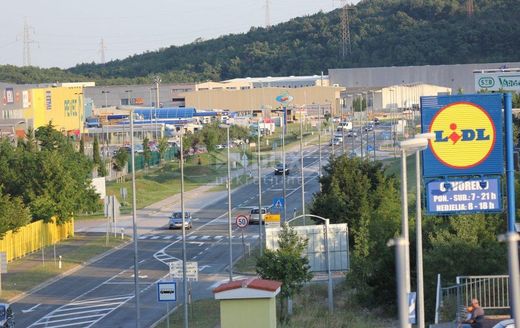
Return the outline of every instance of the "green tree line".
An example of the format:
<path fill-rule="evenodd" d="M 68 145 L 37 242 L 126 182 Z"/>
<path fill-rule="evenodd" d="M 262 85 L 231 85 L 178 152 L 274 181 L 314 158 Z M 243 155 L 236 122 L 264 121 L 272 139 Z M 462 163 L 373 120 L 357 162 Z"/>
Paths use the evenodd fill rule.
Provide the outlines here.
<path fill-rule="evenodd" d="M 80 152 L 75 150 L 75 145 L 64 136 L 50 124 L 37 129 L 34 133 L 30 131 L 27 138 L 19 139 L 16 146 L 6 139 L 0 140 L 0 235 L 11 229 L 15 229 L 33 221 L 42 219 L 48 221 L 54 216 L 59 222 L 69 221 L 76 213 L 99 210 L 99 196 L 91 186 L 91 178 L 93 166 L 93 162 Z"/>
<path fill-rule="evenodd" d="M 401 234 L 401 208 L 400 185 L 397 177 L 386 174 L 382 162 L 370 162 L 344 156 L 332 159 L 325 169 L 325 173 L 321 181 L 323 189 L 314 196 L 311 213 L 331 219 L 331 223 L 348 223 L 350 235 L 351 257 L 351 269 L 346 276 L 348 284 L 353 288 L 354 295 L 365 307 L 385 309 L 390 316 L 396 314 L 396 288 L 394 250 L 386 245 L 389 240 Z M 423 216 L 423 247 L 426 311 L 427 319 L 432 319 L 434 311 L 436 276 L 440 273 L 444 282 L 455 282 L 455 276 L 470 275 L 503 274 L 507 272 L 506 246 L 497 242 L 497 235 L 506 232 L 506 220 L 504 214 L 490 215 L 477 214 L 460 216 Z M 409 218 L 410 254 L 412 290 L 416 290 L 415 251 L 415 210 L 414 197 L 410 195 L 411 200 Z"/>
<path fill-rule="evenodd" d="M 64 71 L 59 69 L 17 68 L 13 66 L 0 66 L 0 80 L 22 83 L 81 80 L 93 80 L 100 84 L 150 83 L 152 76 L 160 73 L 163 82 L 190 82 L 252 76 L 309 75 L 333 68 L 451 64 L 512 61 L 519 60 L 520 44 L 514 41 L 520 33 L 520 27 L 516 22 L 516 14 L 520 9 L 520 2 L 513 0 L 482 0 L 474 2 L 474 12 L 472 16 L 468 16 L 464 0 L 365 0 L 349 7 L 350 47 L 346 47 L 346 55 L 342 57 L 343 49 L 341 23 L 341 9 L 296 18 L 269 28 L 253 27 L 247 33 L 233 34 L 205 41 L 200 39 L 182 46 L 172 46 L 135 55 L 103 64 L 83 63 Z"/>

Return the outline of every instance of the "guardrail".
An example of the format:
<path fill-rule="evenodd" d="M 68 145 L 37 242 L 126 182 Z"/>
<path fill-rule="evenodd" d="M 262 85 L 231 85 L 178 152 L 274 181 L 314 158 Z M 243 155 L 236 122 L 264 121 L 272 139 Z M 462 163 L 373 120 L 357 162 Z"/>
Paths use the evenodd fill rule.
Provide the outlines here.
<path fill-rule="evenodd" d="M 460 276 L 456 277 L 456 284 L 451 286 L 443 287 L 441 285 L 440 273 L 437 280 L 437 292 L 435 322 L 436 324 L 444 319 L 444 314 L 449 315 L 454 315 L 455 320 L 459 320 L 465 307 L 471 303 L 471 299 L 478 298 L 480 305 L 483 309 L 510 309 L 509 298 L 509 275 L 464 276 Z M 453 320 L 453 316 L 452 318 L 447 320 Z"/>

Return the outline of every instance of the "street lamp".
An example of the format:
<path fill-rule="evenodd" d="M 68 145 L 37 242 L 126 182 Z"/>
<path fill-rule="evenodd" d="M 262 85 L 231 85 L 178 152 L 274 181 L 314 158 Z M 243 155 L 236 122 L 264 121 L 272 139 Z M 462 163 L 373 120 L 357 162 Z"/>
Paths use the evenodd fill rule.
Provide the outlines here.
<path fill-rule="evenodd" d="M 258 120 L 257 135 L 258 133 L 257 140 L 257 155 L 258 177 L 258 193 L 259 215 L 259 246 L 260 256 L 264 255 L 263 254 L 263 246 L 262 227 L 263 223 L 262 206 L 262 189 L 261 166 L 261 156 L 260 152 L 261 152 L 260 148 L 261 144 L 261 138 L 260 117 Z"/>
<path fill-rule="evenodd" d="M 407 169 L 406 162 L 407 152 L 414 152 L 418 153 L 422 150 L 427 148 L 428 144 L 428 138 L 415 138 L 413 139 L 408 139 L 400 142 L 401 154 L 401 204 L 402 218 L 401 223 L 402 237 L 407 245 L 409 244 L 408 215 L 407 181 Z M 409 294 L 411 289 L 410 284 L 410 274 L 409 247 L 407 246 L 404 255 L 405 265 L 404 271 L 405 273 L 405 281 L 404 288 L 407 294 Z"/>
<path fill-rule="evenodd" d="M 416 260 L 417 292 L 418 314 L 417 318 L 418 328 L 424 328 L 425 324 L 424 311 L 424 292 L 423 269 L 423 257 L 422 234 L 422 219 L 421 196 L 421 175 L 420 152 L 423 149 L 417 149 L 416 152 L 416 253 L 417 251 Z M 416 134 L 414 139 L 427 141 L 435 138 L 434 133 L 424 133 L 420 134 Z"/>
<path fill-rule="evenodd" d="M 105 108 L 108 107 L 108 94 L 111 92 L 107 90 L 102 90 L 101 93 L 104 94 L 105 98 L 105 106 L 104 106 Z"/>
<path fill-rule="evenodd" d="M 130 124 L 131 154 L 132 176 L 132 213 L 133 233 L 134 255 L 134 280 L 136 315 L 136 327 L 139 328 L 140 326 L 140 301 L 138 279 L 138 275 L 139 271 L 138 266 L 139 265 L 138 258 L 138 239 L 137 228 L 136 215 L 137 217 L 136 208 L 136 193 L 135 170 L 135 161 L 134 138 L 133 111 L 130 111 Z"/>
<path fill-rule="evenodd" d="M 154 83 L 156 84 L 155 89 L 156 87 L 156 104 L 155 109 L 156 107 L 155 114 L 155 140 L 157 140 L 157 134 L 158 136 L 157 129 L 157 109 L 161 108 L 160 107 L 159 87 L 160 82 L 161 84 L 161 79 L 158 75 L 154 77 Z"/>
<path fill-rule="evenodd" d="M 231 202 L 231 186 L 230 153 L 230 125 L 226 124 L 220 124 L 219 127 L 221 128 L 225 128 L 227 133 L 227 155 L 228 177 L 227 181 L 228 197 L 228 223 L 229 245 L 229 280 L 233 282 L 233 267 L 232 244 L 232 228 L 231 209 L 232 211 Z"/>
<path fill-rule="evenodd" d="M 187 272 L 186 265 L 187 267 L 186 244 L 186 238 L 185 215 L 184 190 L 184 167 L 183 144 L 183 128 L 181 128 L 179 139 L 180 139 L 180 156 L 181 190 L 181 207 L 182 229 L 182 253 L 183 261 L 182 265 L 183 275 L 183 282 L 184 304 L 184 327 L 187 328 L 188 326 L 188 293 Z"/>
<path fill-rule="evenodd" d="M 304 170 L 304 166 L 303 145 L 303 111 L 304 107 L 300 107 L 300 117 L 299 115 L 300 121 L 300 154 L 301 184 L 301 194 L 302 208 L 303 220 L 305 226 L 305 191 Z"/>

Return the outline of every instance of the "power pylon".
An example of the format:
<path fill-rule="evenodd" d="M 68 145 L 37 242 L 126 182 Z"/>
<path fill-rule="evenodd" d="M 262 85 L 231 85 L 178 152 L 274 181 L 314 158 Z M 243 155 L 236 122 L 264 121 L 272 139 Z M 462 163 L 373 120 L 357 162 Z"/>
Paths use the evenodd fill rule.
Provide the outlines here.
<path fill-rule="evenodd" d="M 104 42 L 104 40 L 102 37 L 100 44 L 100 51 L 99 49 L 100 54 L 100 58 L 101 64 L 105 64 L 106 63 L 105 58 L 105 54 L 106 46 Z"/>
<path fill-rule="evenodd" d="M 31 44 L 36 42 L 31 38 L 31 30 L 34 34 L 34 28 L 28 25 L 27 18 L 24 19 L 23 41 L 23 66 L 31 66 Z"/>
<path fill-rule="evenodd" d="M 267 28 L 271 27 L 270 10 L 270 0 L 266 0 L 265 7 L 265 27 Z"/>
<path fill-rule="evenodd" d="M 341 14 L 341 28 L 342 50 L 342 58 L 344 59 L 346 55 L 350 55 L 352 50 L 351 47 L 351 42 L 348 10 L 349 12 L 349 6 L 346 0 L 341 0 L 341 7 L 342 5 Z"/>

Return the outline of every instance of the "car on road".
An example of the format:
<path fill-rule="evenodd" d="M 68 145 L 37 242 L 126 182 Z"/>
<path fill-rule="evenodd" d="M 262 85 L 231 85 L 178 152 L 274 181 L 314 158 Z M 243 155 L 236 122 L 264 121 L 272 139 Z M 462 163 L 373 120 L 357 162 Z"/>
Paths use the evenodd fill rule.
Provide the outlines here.
<path fill-rule="evenodd" d="M 177 229 L 182 229 L 182 212 L 173 212 L 171 216 L 169 217 L 169 221 L 168 228 L 170 229 L 174 229 L 179 228 Z M 192 227 L 192 220 L 191 213 L 189 212 L 185 212 L 184 217 L 185 224 L 184 225 L 185 229 L 191 229 Z"/>
<path fill-rule="evenodd" d="M 357 132 L 353 131 L 349 131 L 347 134 L 347 137 L 356 137 L 358 136 Z"/>
<path fill-rule="evenodd" d="M 279 163 L 275 166 L 274 173 L 276 175 L 283 175 L 284 173 L 284 164 L 280 163 Z M 285 175 L 289 175 L 289 173 L 290 171 L 287 163 L 285 163 Z"/>
<path fill-rule="evenodd" d="M 509 319 L 501 321 L 500 322 L 493 326 L 493 328 L 515 328 L 515 326 L 514 319 Z"/>
<path fill-rule="evenodd" d="M 252 208 L 250 211 L 249 218 L 248 216 L 249 222 L 249 224 L 259 224 L 259 211 L 258 207 L 256 208 Z M 262 209 L 262 215 L 269 214 L 271 213 L 271 208 L 269 207 L 265 207 L 263 208 Z M 262 216 L 262 222 L 265 222 L 265 216 Z"/>
<path fill-rule="evenodd" d="M 334 145 L 336 146 L 341 144 L 343 140 L 343 138 L 341 137 L 336 137 L 332 139 L 331 140 L 329 144 L 330 146 Z"/>
<path fill-rule="evenodd" d="M 15 327 L 14 316 L 12 309 L 11 310 L 10 304 L 4 303 L 0 303 L 0 327 L 5 328 L 13 328 Z"/>

